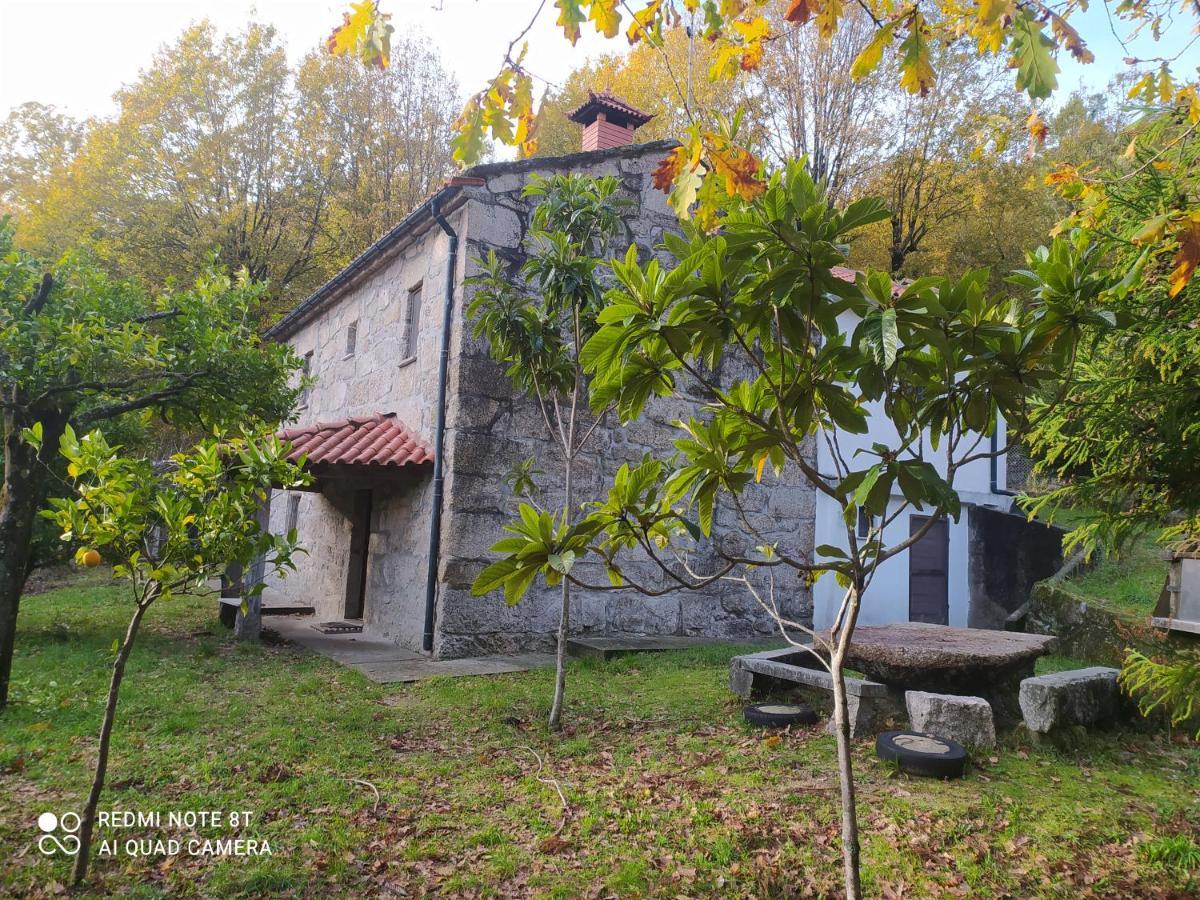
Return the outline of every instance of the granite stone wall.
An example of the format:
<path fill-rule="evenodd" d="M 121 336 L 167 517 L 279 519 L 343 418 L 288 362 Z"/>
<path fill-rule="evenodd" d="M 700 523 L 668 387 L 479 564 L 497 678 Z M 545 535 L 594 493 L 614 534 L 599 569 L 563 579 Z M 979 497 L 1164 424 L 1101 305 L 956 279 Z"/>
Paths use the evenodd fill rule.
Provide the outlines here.
<path fill-rule="evenodd" d="M 504 479 L 514 463 L 533 456 L 544 471 L 545 503 L 557 504 L 561 465 L 534 401 L 514 396 L 501 367 L 493 364 L 464 317 L 470 292 L 463 279 L 478 270 L 472 260 L 494 248 L 515 275 L 525 258 L 522 246 L 533 206 L 519 194 L 533 172 L 569 171 L 618 176 L 633 204 L 625 237 L 647 256 L 677 221 L 649 176 L 670 145 L 657 143 L 557 158 L 480 166 L 468 173 L 487 183 L 466 188 L 447 214 L 461 238 L 450 349 L 446 445 L 446 483 L 434 653 L 442 658 L 551 647 L 559 620 L 559 591 L 536 586 L 518 606 L 507 607 L 499 594 L 473 598 L 469 585 L 492 558 L 488 551 L 517 510 Z M 379 412 L 395 412 L 409 427 L 433 443 L 437 366 L 448 239 L 432 222 L 287 338 L 301 356 L 311 351 L 316 382 L 298 422 L 305 424 Z M 425 466 L 374 488 L 365 619 L 368 634 L 418 649 L 423 627 L 428 536 L 432 512 L 432 467 Z M 648 598 L 631 591 L 575 591 L 571 622 L 576 633 L 703 635 L 737 640 L 769 636 L 774 625 L 743 586 L 721 582 L 703 591 Z M 299 572 L 269 585 L 268 597 L 310 604 L 321 621 L 343 617 L 354 483 L 336 481 L 301 497 L 298 531 L 308 554 L 299 558 Z M 684 384 L 681 396 L 654 401 L 647 418 L 623 427 L 611 420 L 600 425 L 576 467 L 577 500 L 601 496 L 619 464 L 669 452 L 678 434 L 671 421 L 695 413 L 703 397 Z M 815 496 L 807 485 L 776 482 L 768 472 L 763 485 L 746 495 L 746 511 L 761 534 L 802 556 L 812 555 Z M 786 616 L 811 622 L 811 589 L 789 572 L 775 584 L 775 598 Z M 410 289 L 423 285 L 416 359 L 402 361 L 404 309 Z M 732 509 L 722 508 L 715 514 L 715 536 L 733 549 L 742 530 Z M 272 502 L 271 527 L 286 527 L 287 495 L 278 492 Z M 646 583 L 661 580 L 659 571 L 647 563 L 631 568 Z M 718 560 L 701 552 L 691 561 L 698 571 L 713 571 Z M 595 584 L 608 584 L 604 572 L 584 567 L 577 570 Z M 351 323 L 358 325 L 355 353 L 347 354 L 346 333 Z"/>
<path fill-rule="evenodd" d="M 394 248 L 384 264 L 360 278 L 333 303 L 287 338 L 300 356 L 311 352 L 315 383 L 298 417 L 301 425 L 390 411 L 432 445 L 436 413 L 436 377 L 449 240 L 432 222 L 405 244 Z M 427 465 L 374 480 L 364 621 L 369 632 L 415 650 L 422 646 L 429 526 L 432 514 L 432 467 Z M 303 492 L 299 510 L 298 535 L 307 553 L 297 558 L 298 571 L 268 584 L 267 598 L 312 605 L 319 621 L 343 618 L 354 490 L 362 485 L 348 479 L 321 483 L 319 492 Z M 415 355 L 405 359 L 405 311 L 410 291 L 419 287 L 422 291 Z M 270 526 L 278 531 L 286 528 L 287 494 L 277 491 L 272 499 Z M 461 233 L 466 227 L 462 208 L 449 212 L 449 222 Z M 356 325 L 354 352 L 348 352 L 347 329 Z"/>
<path fill-rule="evenodd" d="M 452 359 L 446 497 L 435 653 L 442 658 L 552 646 L 559 616 L 560 590 L 535 586 L 517 606 L 507 607 L 500 593 L 473 598 L 469 585 L 492 558 L 488 551 L 515 513 L 517 500 L 510 496 L 503 478 L 515 463 L 532 456 L 543 471 L 544 503 L 559 504 L 562 463 L 534 401 L 515 396 L 501 367 L 490 361 L 484 344 L 469 335 L 469 328 L 457 335 Z M 624 242 L 637 243 L 645 259 L 677 223 L 663 193 L 652 187 L 650 173 L 670 145 L 656 144 L 566 158 L 480 167 L 468 173 L 486 178 L 486 184 L 469 190 L 465 252 L 469 275 L 478 270 L 474 260 L 494 249 L 517 279 L 533 202 L 519 196 L 530 175 L 574 171 L 595 176 L 612 175 L 622 179 L 624 195 L 633 201 Z M 628 589 L 616 592 L 576 590 L 572 603 L 572 632 L 598 634 L 666 634 L 748 639 L 767 637 L 775 626 L 744 586 L 722 582 L 697 593 L 683 592 L 650 598 Z M 623 427 L 614 420 L 600 424 L 575 467 L 576 500 L 602 497 L 617 467 L 647 454 L 668 455 L 680 433 L 671 423 L 681 416 L 695 415 L 705 398 L 684 384 L 681 397 L 656 399 L 643 419 Z M 814 496 L 808 485 L 775 482 L 768 473 L 763 485 L 747 494 L 747 513 L 762 535 L 807 557 L 812 552 Z M 775 585 L 775 597 L 786 615 L 810 623 L 812 611 L 810 589 L 789 572 Z M 743 532 L 732 508 L 718 510 L 714 535 L 727 546 Z M 663 584 L 661 573 L 649 562 L 631 566 L 641 582 Z M 599 586 L 608 584 L 603 570 L 580 566 L 576 573 Z M 697 571 L 714 571 L 719 561 L 709 552 L 691 560 Z"/>

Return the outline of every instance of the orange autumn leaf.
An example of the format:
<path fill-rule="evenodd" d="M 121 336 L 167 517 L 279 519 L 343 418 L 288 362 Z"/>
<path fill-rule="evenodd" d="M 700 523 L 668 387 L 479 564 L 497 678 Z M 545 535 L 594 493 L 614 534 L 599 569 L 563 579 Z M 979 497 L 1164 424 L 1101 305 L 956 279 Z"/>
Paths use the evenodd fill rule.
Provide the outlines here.
<path fill-rule="evenodd" d="M 687 152 L 684 147 L 680 146 L 671 150 L 669 154 L 664 158 L 652 172 L 652 183 L 660 191 L 666 192 L 670 191 L 672 184 L 682 170 L 687 158 Z"/>
<path fill-rule="evenodd" d="M 786 20 L 794 24 L 801 25 L 806 24 L 813 15 L 817 11 L 817 7 L 813 0 L 790 0 L 785 12 L 785 16 Z"/>
<path fill-rule="evenodd" d="M 750 201 L 765 191 L 766 183 L 758 175 L 761 164 L 759 160 L 750 152 L 738 147 L 711 147 L 708 156 L 715 174 L 724 178 L 726 193 L 730 196 L 740 196 L 743 200 Z"/>
<path fill-rule="evenodd" d="M 733 28 L 743 39 L 740 67 L 743 71 L 751 71 L 759 66 L 764 54 L 763 40 L 770 35 L 770 26 L 766 19 L 760 16 L 748 22 L 738 21 L 733 22 Z"/>
<path fill-rule="evenodd" d="M 1036 110 L 1029 115 L 1026 121 L 1026 129 L 1030 136 L 1031 142 L 1031 147 L 1040 146 L 1044 144 L 1049 132 L 1049 126 Z"/>
<path fill-rule="evenodd" d="M 1175 267 L 1168 276 L 1169 296 L 1174 297 L 1184 289 L 1192 278 L 1200 261 L 1200 212 L 1193 212 L 1176 230 L 1175 235 L 1179 248 L 1173 261 Z"/>

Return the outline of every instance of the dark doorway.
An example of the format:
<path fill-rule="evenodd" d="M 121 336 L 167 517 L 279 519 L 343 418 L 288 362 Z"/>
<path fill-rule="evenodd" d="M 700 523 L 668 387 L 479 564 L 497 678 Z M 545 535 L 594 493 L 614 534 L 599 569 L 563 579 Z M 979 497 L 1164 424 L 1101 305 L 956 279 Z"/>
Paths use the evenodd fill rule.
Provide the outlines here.
<path fill-rule="evenodd" d="M 358 490 L 354 493 L 345 607 L 345 619 L 362 619 L 364 613 L 368 566 L 372 503 L 372 495 L 370 490 Z"/>
<path fill-rule="evenodd" d="M 909 548 L 909 621 L 947 625 L 948 621 L 948 548 L 949 536 L 947 519 L 942 518 L 934 522 L 923 536 Z M 910 535 L 915 534 L 930 520 L 927 516 L 910 516 Z"/>

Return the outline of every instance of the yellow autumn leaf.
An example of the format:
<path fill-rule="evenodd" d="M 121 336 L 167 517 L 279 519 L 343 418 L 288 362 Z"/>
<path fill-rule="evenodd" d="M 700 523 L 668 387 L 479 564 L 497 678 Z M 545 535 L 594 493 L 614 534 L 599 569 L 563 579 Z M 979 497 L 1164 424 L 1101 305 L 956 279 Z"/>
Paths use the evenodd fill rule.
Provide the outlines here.
<path fill-rule="evenodd" d="M 764 452 L 759 455 L 756 463 L 755 472 L 755 479 L 756 483 L 761 483 L 763 473 L 767 459 L 767 454 Z"/>
<path fill-rule="evenodd" d="M 923 16 L 915 12 L 910 20 L 909 32 L 900 47 L 901 59 L 901 85 L 912 94 L 927 95 L 936 83 L 936 75 L 932 67 L 929 44 L 925 32 L 925 24 Z"/>
<path fill-rule="evenodd" d="M 855 58 L 852 64 L 850 72 L 852 80 L 860 80 L 868 75 L 876 69 L 881 61 L 885 49 L 891 42 L 893 38 L 895 23 L 891 22 L 877 30 L 872 39 Z"/>
<path fill-rule="evenodd" d="M 1155 75 L 1152 73 L 1146 73 L 1133 84 L 1127 93 L 1127 99 L 1133 99 L 1147 92 L 1151 92 L 1155 89 L 1156 83 Z"/>
<path fill-rule="evenodd" d="M 621 20 L 621 15 L 617 7 L 619 0 L 592 0 L 589 17 L 594 24 L 597 32 L 602 34 L 607 38 L 615 37 L 618 33 Z"/>
<path fill-rule="evenodd" d="M 833 37 L 837 30 L 839 22 L 844 12 L 844 0 L 825 0 L 824 4 L 816 16 L 816 24 L 818 32 L 823 39 L 828 41 Z"/>
<path fill-rule="evenodd" d="M 744 72 L 757 68 L 764 54 L 763 40 L 770 35 L 770 25 L 764 17 L 759 16 L 747 22 L 739 20 L 733 22 L 733 28 L 743 39 L 740 67 Z"/>
<path fill-rule="evenodd" d="M 567 40 L 574 46 L 580 36 L 580 25 L 587 20 L 578 0 L 556 0 L 555 5 L 559 10 L 559 15 L 555 24 L 561 28 Z"/>
<path fill-rule="evenodd" d="M 1049 126 L 1035 109 L 1028 117 L 1025 124 L 1031 140 L 1031 145 L 1039 146 L 1045 143 L 1046 138 L 1049 133 Z"/>
<path fill-rule="evenodd" d="M 654 33 L 660 9 L 662 4 L 662 0 L 651 0 L 646 6 L 633 14 L 633 20 L 626 32 L 627 39 L 632 46 L 645 37 Z"/>
<path fill-rule="evenodd" d="M 387 22 L 391 15 L 381 13 L 375 0 L 363 0 L 352 5 L 350 11 L 344 14 L 342 24 L 333 30 L 326 43 L 328 51 L 333 55 L 355 54 L 366 64 L 385 69 L 389 65 L 390 36 L 394 28 Z"/>

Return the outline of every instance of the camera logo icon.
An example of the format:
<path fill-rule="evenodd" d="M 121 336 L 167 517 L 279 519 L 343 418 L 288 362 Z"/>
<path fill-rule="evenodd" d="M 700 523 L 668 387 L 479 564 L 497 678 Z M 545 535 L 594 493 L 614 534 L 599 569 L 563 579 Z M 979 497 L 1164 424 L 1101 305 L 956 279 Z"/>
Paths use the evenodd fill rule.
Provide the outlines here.
<path fill-rule="evenodd" d="M 39 851 L 44 855 L 51 856 L 61 852 L 68 856 L 76 855 L 79 851 L 81 842 L 76 833 L 80 829 L 81 819 L 75 812 L 64 813 L 61 817 L 51 812 L 44 812 L 37 818 L 37 825 L 42 833 L 38 840 Z"/>

